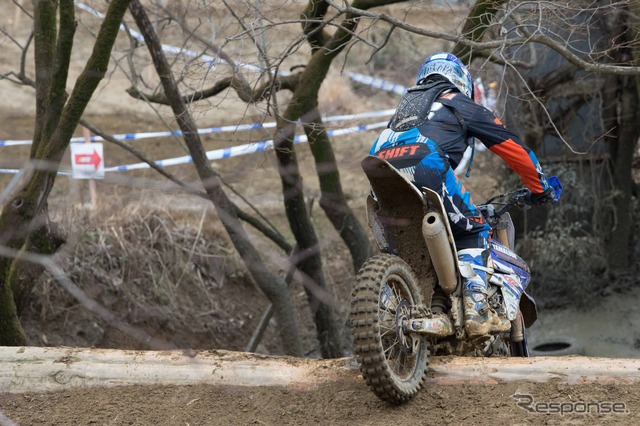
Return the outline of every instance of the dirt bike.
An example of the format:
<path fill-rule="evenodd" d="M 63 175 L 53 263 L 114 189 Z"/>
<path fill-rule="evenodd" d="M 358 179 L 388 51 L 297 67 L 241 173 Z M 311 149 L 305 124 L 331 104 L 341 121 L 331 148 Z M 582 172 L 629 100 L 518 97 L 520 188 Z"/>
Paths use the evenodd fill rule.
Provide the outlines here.
<path fill-rule="evenodd" d="M 493 230 L 490 242 L 490 258 L 487 273 L 489 283 L 488 302 L 497 313 L 511 322 L 511 329 L 503 333 L 473 340 L 466 336 L 463 320 L 462 277 L 472 273 L 470 265 L 458 260 L 455 244 L 442 200 L 437 193 L 427 188 L 420 189 L 384 159 L 370 156 L 363 160 L 361 165 L 371 184 L 372 194 L 367 197 L 367 216 L 369 227 L 382 253 L 368 259 L 357 274 L 351 301 L 350 320 L 356 358 L 367 384 L 379 398 L 396 405 L 411 399 L 423 385 L 430 355 L 491 356 L 491 355 L 529 357 L 525 330 L 535 322 L 537 315 L 535 302 L 525 291 L 530 279 L 530 271 L 525 262 L 513 251 L 515 232 L 508 210 L 516 205 L 527 209 L 527 188 L 492 197 L 487 203 L 477 206 Z M 553 176 L 549 180 L 556 191 L 556 202 L 562 190 L 559 180 Z M 505 202 L 495 201 L 507 198 Z"/>

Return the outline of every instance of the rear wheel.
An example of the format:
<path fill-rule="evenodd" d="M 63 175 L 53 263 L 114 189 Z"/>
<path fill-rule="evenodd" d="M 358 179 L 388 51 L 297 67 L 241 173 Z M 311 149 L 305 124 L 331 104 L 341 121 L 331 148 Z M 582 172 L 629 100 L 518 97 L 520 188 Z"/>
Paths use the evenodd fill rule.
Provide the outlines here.
<path fill-rule="evenodd" d="M 402 325 L 410 319 L 412 308 L 423 303 L 415 277 L 409 266 L 399 257 L 387 254 L 382 254 L 372 258 L 364 264 L 357 276 L 352 296 L 350 316 L 355 353 L 363 376 L 374 393 L 383 400 L 395 404 L 400 404 L 410 399 L 423 386 L 428 359 L 427 340 L 419 335 L 405 333 Z"/>

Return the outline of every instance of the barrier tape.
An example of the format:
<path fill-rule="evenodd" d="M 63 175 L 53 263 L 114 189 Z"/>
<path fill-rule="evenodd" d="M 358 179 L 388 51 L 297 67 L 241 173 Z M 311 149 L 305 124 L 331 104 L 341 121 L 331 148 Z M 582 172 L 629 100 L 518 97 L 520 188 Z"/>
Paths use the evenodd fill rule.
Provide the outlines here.
<path fill-rule="evenodd" d="M 234 125 L 197 129 L 198 134 L 204 134 L 241 131 L 274 128 L 277 124 L 274 122 L 258 123 L 239 125 Z M 383 110 L 346 115 L 329 116 L 322 119 L 325 122 L 343 121 L 366 118 L 372 118 L 392 116 L 395 110 L 391 109 Z M 148 138 L 155 138 L 173 136 L 181 136 L 182 132 L 179 130 L 175 131 L 134 133 L 118 134 L 112 136 L 119 140 L 136 140 Z M 0 140 L 0 147 L 6 146 L 27 145 L 31 144 L 33 140 Z M 84 137 L 75 137 L 70 139 L 71 143 L 87 142 Z M 89 141 L 94 142 L 104 141 L 104 138 L 97 136 L 91 136 Z"/>
<path fill-rule="evenodd" d="M 353 80 L 366 85 L 383 90 L 392 92 L 400 95 L 404 95 L 407 89 L 405 86 L 393 83 L 382 79 L 376 78 L 366 75 L 353 72 L 349 72 L 347 76 Z"/>
<path fill-rule="evenodd" d="M 211 161 L 270 150 L 274 147 L 272 139 L 265 141 L 259 141 L 237 146 L 218 149 L 206 152 L 207 159 Z M 370 124 L 355 126 L 347 128 L 327 131 L 328 137 L 333 137 L 358 132 L 373 130 L 387 126 L 388 121 L 384 121 Z M 163 167 L 191 163 L 192 159 L 190 155 L 172 158 L 155 161 L 154 164 Z M 133 164 L 104 168 L 105 173 L 110 172 L 121 172 L 139 169 L 150 168 L 149 164 L 142 162 Z M 308 142 L 306 135 L 299 135 L 294 137 L 294 143 Z M 0 169 L 0 173 L 16 174 L 21 171 L 18 169 Z M 71 175 L 71 173 L 66 171 L 59 171 L 58 173 L 64 175 Z"/>
<path fill-rule="evenodd" d="M 4 169 L 0 168 L 0 174 L 17 174 L 23 171 L 21 170 L 23 169 Z M 72 172 L 63 170 L 61 172 L 60 170 L 56 173 L 60 175 L 65 175 L 72 176 Z"/>
<path fill-rule="evenodd" d="M 274 148 L 273 140 L 268 140 L 214 150 L 206 152 L 207 159 L 211 161 L 270 150 Z M 377 129 L 387 126 L 388 121 L 351 127 L 343 129 L 327 131 L 328 136 L 331 137 L 357 132 Z M 155 161 L 154 164 L 163 167 L 193 162 L 191 156 L 182 156 L 173 158 Z M 150 168 L 149 164 L 143 162 L 127 165 L 105 168 L 105 172 L 122 172 L 137 169 Z M 293 143 L 298 143 L 307 142 L 308 140 L 306 135 L 299 135 L 294 137 Z"/>

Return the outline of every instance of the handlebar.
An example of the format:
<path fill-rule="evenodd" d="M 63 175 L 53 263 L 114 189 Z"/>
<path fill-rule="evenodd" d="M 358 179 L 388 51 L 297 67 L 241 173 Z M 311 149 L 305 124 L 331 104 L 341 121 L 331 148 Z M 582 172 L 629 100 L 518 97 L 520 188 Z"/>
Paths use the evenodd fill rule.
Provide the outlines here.
<path fill-rule="evenodd" d="M 517 190 L 501 194 L 493 197 L 486 201 L 483 205 L 493 204 L 495 200 L 510 196 L 512 197 L 505 203 L 510 206 L 511 206 L 516 204 L 520 206 L 526 204 L 526 200 L 530 192 L 528 189 L 523 188 Z"/>
<path fill-rule="evenodd" d="M 484 213 L 485 217 L 494 217 L 499 218 L 510 209 L 515 206 L 525 209 L 530 208 L 531 204 L 527 202 L 530 192 L 528 189 L 524 188 L 495 196 L 490 199 L 485 203 L 477 207 Z M 506 197 L 511 197 L 505 202 L 496 202 L 494 201 Z M 495 208 L 498 206 L 503 206 L 498 209 Z"/>
<path fill-rule="evenodd" d="M 492 217 L 498 219 L 505 213 L 514 206 L 517 206 L 524 209 L 530 208 L 532 204 L 529 202 L 531 193 L 527 188 L 522 188 L 517 190 L 498 195 L 491 198 L 485 203 L 477 207 L 482 211 L 484 216 L 488 219 Z M 555 196 L 552 202 L 557 202 L 559 199 L 562 192 L 563 188 L 559 180 L 555 175 L 547 179 L 548 183 L 555 190 Z M 496 202 L 494 201 L 506 197 L 511 197 L 505 202 Z M 496 210 L 496 205 L 501 205 L 502 207 Z"/>

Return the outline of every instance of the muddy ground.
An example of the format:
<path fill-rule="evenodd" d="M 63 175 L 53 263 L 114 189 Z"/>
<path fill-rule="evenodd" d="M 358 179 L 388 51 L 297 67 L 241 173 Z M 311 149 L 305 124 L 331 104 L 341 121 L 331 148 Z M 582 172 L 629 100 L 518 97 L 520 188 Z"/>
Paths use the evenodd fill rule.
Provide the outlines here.
<path fill-rule="evenodd" d="M 14 424 L 29 425 L 86 425 L 90 424 L 177 425 L 300 425 L 305 424 L 336 425 L 420 425 L 463 424 L 467 425 L 574 424 L 636 424 L 640 418 L 640 386 L 637 373 L 633 378 L 619 375 L 628 369 L 622 362 L 609 362 L 601 358 L 570 357 L 557 364 L 557 371 L 549 374 L 541 370 L 553 363 L 553 358 L 541 358 L 528 370 L 512 358 L 501 374 L 493 371 L 502 361 L 446 357 L 434 359 L 424 387 L 412 400 L 401 406 L 392 406 L 379 400 L 366 386 L 352 357 L 324 361 L 286 357 L 271 357 L 222 351 L 174 352 L 169 354 L 117 351 L 57 350 L 47 356 L 41 351 L 41 365 L 52 371 L 57 370 L 55 358 L 66 353 L 70 378 L 82 370 L 93 378 L 109 376 L 108 372 L 88 373 L 81 364 L 89 365 L 90 360 L 103 367 L 106 360 L 113 364 L 112 368 L 123 368 L 125 360 L 146 358 L 151 366 L 161 366 L 171 359 L 179 366 L 196 362 L 204 377 L 209 374 L 203 361 L 211 362 L 214 372 L 190 386 L 160 386 L 156 385 L 82 389 L 72 388 L 44 394 L 0 394 L 0 415 Z M 135 383 L 158 383 L 163 378 L 127 368 Z M 80 383 L 77 377 L 66 385 L 41 381 L 38 386 L 69 386 Z M 166 383 L 185 382 L 178 374 L 168 374 Z M 252 386 L 249 365 L 254 365 L 255 382 L 266 386 Z M 279 374 L 263 370 L 264 364 L 279 369 Z M 121 383 L 122 375 L 111 373 L 115 383 Z M 567 370 L 581 363 L 580 374 Z M 595 362 L 601 365 L 602 372 L 591 369 Z M 542 377 L 530 377 L 531 371 L 539 371 Z M 565 371 L 566 383 L 559 382 Z M 234 386 L 227 377 L 237 378 Z M 289 371 L 289 376 L 282 376 L 281 371 Z M 17 376 L 26 377 L 24 369 Z"/>
<path fill-rule="evenodd" d="M 495 385 L 429 385 L 419 393 L 415 399 L 400 407 L 389 406 L 370 393 L 363 381 L 356 378 L 323 385 L 313 390 L 302 390 L 265 387 L 254 388 L 197 386 L 175 387 L 154 386 L 96 389 L 25 395 L 0 395 L 0 411 L 15 423 L 23 426 L 52 425 L 303 425 L 311 424 L 328 425 L 549 425 L 558 424 L 584 425 L 599 424 L 637 424 L 640 420 L 640 385 L 578 385 L 518 383 Z M 565 410 L 585 411 L 583 403 L 617 402 L 616 409 L 620 414 L 601 414 L 605 411 L 613 411 L 612 407 L 590 405 L 591 414 L 546 414 L 554 411 L 544 403 L 564 403 Z M 513 395 L 531 395 L 539 413 L 531 412 L 517 405 L 529 400 Z"/>

